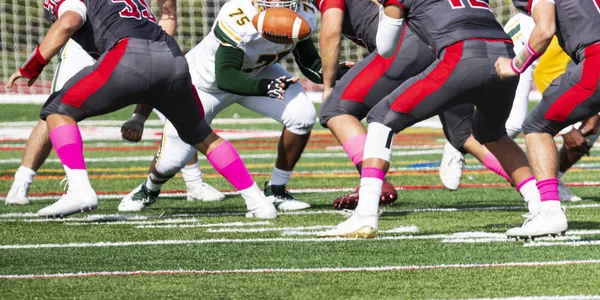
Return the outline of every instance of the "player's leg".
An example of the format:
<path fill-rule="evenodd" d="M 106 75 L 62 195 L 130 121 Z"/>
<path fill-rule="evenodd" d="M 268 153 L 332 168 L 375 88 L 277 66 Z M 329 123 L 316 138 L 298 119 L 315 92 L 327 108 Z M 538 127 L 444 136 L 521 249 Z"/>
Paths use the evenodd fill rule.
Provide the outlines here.
<path fill-rule="evenodd" d="M 445 145 L 439 170 L 440 179 L 443 185 L 448 189 L 453 191 L 458 189 L 462 175 L 462 170 L 470 140 L 468 139 L 471 134 L 471 120 L 474 110 L 474 105 L 469 103 L 455 106 L 444 112 L 439 115 L 442 125 L 444 133 L 448 141 Z"/>
<path fill-rule="evenodd" d="M 600 46 L 590 46 L 585 49 L 585 58 L 574 68 L 569 70 L 550 85 L 543 95 L 543 99 L 526 118 L 523 128 L 526 135 L 526 143 L 531 165 L 536 177 L 542 203 L 540 212 L 536 214 L 521 227 L 511 229 L 506 234 L 510 236 L 523 237 L 530 237 L 551 234 L 560 234 L 568 229 L 567 220 L 561 207 L 558 192 L 558 154 L 553 138 L 559 131 L 568 125 L 588 118 L 600 111 L 600 92 L 597 88 L 600 80 L 600 75 L 595 68 L 600 62 Z"/>
<path fill-rule="evenodd" d="M 237 102 L 241 105 L 253 111 L 276 120 L 284 125 L 278 144 L 278 152 L 276 162 L 269 182 L 265 183 L 265 195 L 272 198 L 280 210 L 296 210 L 308 208 L 309 204 L 298 200 L 285 189 L 290 179 L 291 174 L 303 151 L 308 141 L 311 131 L 316 119 L 316 111 L 314 105 L 306 95 L 300 84 L 292 84 L 286 90 L 283 100 L 274 98 L 253 96 L 240 98 Z M 256 76 L 267 78 L 276 78 L 282 76 L 293 76 L 278 64 L 273 64 L 262 71 Z"/>
<path fill-rule="evenodd" d="M 398 49 L 395 55 L 389 58 L 383 58 L 374 52 L 358 63 L 344 75 L 342 79 L 337 82 L 333 92 L 321 107 L 319 118 L 321 125 L 330 129 L 360 173 L 362 163 L 367 131 L 360 121 L 367 115 L 368 111 L 407 79 L 416 75 L 427 68 L 436 59 L 428 47 L 413 33 L 405 28 L 404 36 L 400 40 Z M 358 202 L 358 187 L 354 192 L 338 197 L 334 202 L 334 207 L 338 209 L 354 209 Z M 391 204 L 397 199 L 397 194 L 392 184 L 388 181 L 384 180 L 380 204 Z"/>
<path fill-rule="evenodd" d="M 28 192 L 37 171 L 45 161 L 52 149 L 52 145 L 48 136 L 48 131 L 46 121 L 40 120 L 31 133 L 27 141 L 20 166 L 15 174 L 15 179 L 5 200 L 5 205 L 25 205 L 29 203 L 28 198 Z M 52 93 L 60 90 L 67 80 L 84 67 L 92 64 L 96 61 L 88 55 L 76 42 L 70 39 L 59 53 L 57 65 L 54 74 L 51 91 Z"/>

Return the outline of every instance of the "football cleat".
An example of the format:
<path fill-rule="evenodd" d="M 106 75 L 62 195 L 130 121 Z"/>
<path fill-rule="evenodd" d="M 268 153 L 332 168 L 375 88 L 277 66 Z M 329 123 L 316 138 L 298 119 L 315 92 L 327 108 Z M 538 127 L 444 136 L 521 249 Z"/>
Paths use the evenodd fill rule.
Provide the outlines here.
<path fill-rule="evenodd" d="M 277 210 L 271 200 L 264 196 L 263 194 L 257 193 L 256 195 L 244 197 L 248 210 L 246 214 L 246 218 L 271 219 L 275 219 L 278 215 Z"/>
<path fill-rule="evenodd" d="M 580 201 L 583 199 L 581 197 L 577 196 L 570 191 L 566 185 L 561 181 L 560 180 L 558 186 L 559 196 L 561 201 L 568 201 L 575 202 Z"/>
<path fill-rule="evenodd" d="M 301 210 L 305 209 L 310 208 L 310 204 L 296 199 L 292 194 L 287 191 L 285 185 L 269 185 L 268 182 L 265 182 L 264 194 L 275 206 L 278 210 L 285 211 L 290 211 Z"/>
<path fill-rule="evenodd" d="M 465 158 L 463 154 L 452 146 L 448 141 L 444 147 L 442 159 L 439 170 L 439 174 L 442 184 L 449 190 L 453 191 L 459 188 L 462 176 L 462 169 L 465 162 Z"/>
<path fill-rule="evenodd" d="M 52 218 L 63 217 L 80 212 L 90 211 L 96 209 L 98 205 L 98 198 L 94 190 L 90 187 L 79 189 L 69 187 L 66 193 L 57 201 L 51 205 L 41 209 L 37 212 L 38 216 Z"/>
<path fill-rule="evenodd" d="M 28 195 L 30 184 L 27 183 L 14 181 L 5 199 L 5 205 L 9 206 L 12 205 L 29 205 Z"/>
<path fill-rule="evenodd" d="M 220 201 L 224 199 L 225 195 L 210 185 L 199 180 L 190 185 L 187 189 L 187 201 Z"/>
<path fill-rule="evenodd" d="M 509 229 L 506 233 L 507 237 L 512 238 L 532 239 L 538 237 L 545 236 L 564 235 L 568 228 L 568 224 L 566 216 L 564 212 L 564 208 L 559 207 L 558 209 L 554 208 L 550 209 L 543 209 L 533 213 L 525 214 L 526 219 L 522 226 Z"/>
<path fill-rule="evenodd" d="M 352 210 L 356 208 L 359 198 L 359 188 L 356 188 L 353 192 L 341 196 L 335 199 L 333 203 L 334 208 L 339 210 L 348 209 Z M 394 186 L 388 180 L 384 180 L 382 187 L 382 192 L 379 204 L 380 206 L 391 205 L 397 200 L 398 196 Z"/>
<path fill-rule="evenodd" d="M 149 190 L 146 186 L 146 181 L 145 181 L 137 187 L 122 199 L 118 207 L 118 211 L 140 211 L 144 209 L 148 206 L 156 202 L 161 191 L 154 192 Z"/>
<path fill-rule="evenodd" d="M 378 215 L 368 216 L 353 214 L 350 218 L 339 224 L 334 228 L 317 234 L 321 238 L 330 237 L 358 238 L 363 239 L 371 239 L 376 237 L 378 229 Z"/>

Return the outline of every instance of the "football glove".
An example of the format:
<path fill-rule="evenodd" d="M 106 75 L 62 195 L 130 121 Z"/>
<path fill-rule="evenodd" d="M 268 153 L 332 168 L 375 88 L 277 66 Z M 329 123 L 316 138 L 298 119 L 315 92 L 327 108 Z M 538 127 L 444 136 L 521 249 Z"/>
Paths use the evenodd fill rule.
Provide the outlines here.
<path fill-rule="evenodd" d="M 136 143 L 140 141 L 143 134 L 144 126 L 146 119 L 145 117 L 137 113 L 132 116 L 132 118 L 124 123 L 121 128 L 122 137 L 123 141 L 131 143 Z"/>
<path fill-rule="evenodd" d="M 269 80 L 271 79 L 263 79 L 261 82 L 261 88 L 263 96 L 268 96 L 272 98 L 284 99 L 283 95 L 285 90 L 292 84 L 296 82 L 293 77 L 289 78 L 286 76 L 282 76 L 275 79 Z"/>

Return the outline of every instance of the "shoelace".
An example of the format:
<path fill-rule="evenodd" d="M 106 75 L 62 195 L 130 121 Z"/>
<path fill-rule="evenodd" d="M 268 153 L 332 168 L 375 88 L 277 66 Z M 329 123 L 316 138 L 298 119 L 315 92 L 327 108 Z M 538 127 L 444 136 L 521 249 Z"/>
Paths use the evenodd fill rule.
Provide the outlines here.
<path fill-rule="evenodd" d="M 69 183 L 68 176 L 66 176 L 61 180 L 60 185 L 60 186 L 63 191 L 67 191 L 68 187 L 69 187 Z"/>

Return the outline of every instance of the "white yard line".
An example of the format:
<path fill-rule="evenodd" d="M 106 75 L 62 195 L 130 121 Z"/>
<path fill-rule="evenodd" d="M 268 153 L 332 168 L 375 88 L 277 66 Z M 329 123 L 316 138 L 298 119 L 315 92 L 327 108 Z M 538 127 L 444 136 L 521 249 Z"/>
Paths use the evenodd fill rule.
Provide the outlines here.
<path fill-rule="evenodd" d="M 588 241 L 583 241 L 561 242 L 539 242 L 535 241 L 526 243 L 524 246 L 529 247 L 536 247 L 557 246 L 585 246 L 596 245 L 600 245 L 600 240 L 592 240 Z"/>
<path fill-rule="evenodd" d="M 600 260 L 568 260 L 566 261 L 515 262 L 501 263 L 457 264 L 419 265 L 393 266 L 367 267 L 297 268 L 276 268 L 213 270 L 157 270 L 149 271 L 145 270 L 133 271 L 115 271 L 93 272 L 65 273 L 43 274 L 12 274 L 0 275 L 0 279 L 30 279 L 53 278 L 72 278 L 85 277 L 108 276 L 152 275 L 165 275 L 184 274 L 197 275 L 220 274 L 244 274 L 277 273 L 316 273 L 349 272 L 366 272 L 399 271 L 426 270 L 435 269 L 469 269 L 492 268 L 523 267 L 532 267 L 555 266 L 578 265 L 600 264 Z"/>
<path fill-rule="evenodd" d="M 215 233 L 254 233 L 258 232 L 279 231 L 294 231 L 315 230 L 331 229 L 335 226 L 331 226 L 321 225 L 319 226 L 309 226 L 287 227 L 277 227 L 255 228 L 232 228 L 210 229 L 206 230 L 206 232 Z"/>
<path fill-rule="evenodd" d="M 600 299 L 600 295 L 573 295 L 561 296 L 558 295 L 554 296 L 520 296 L 504 298 L 477 298 L 463 299 L 466 300 L 581 300 L 596 299 Z"/>

